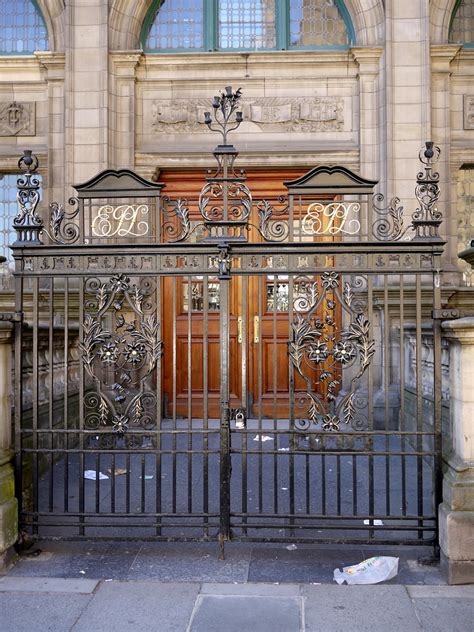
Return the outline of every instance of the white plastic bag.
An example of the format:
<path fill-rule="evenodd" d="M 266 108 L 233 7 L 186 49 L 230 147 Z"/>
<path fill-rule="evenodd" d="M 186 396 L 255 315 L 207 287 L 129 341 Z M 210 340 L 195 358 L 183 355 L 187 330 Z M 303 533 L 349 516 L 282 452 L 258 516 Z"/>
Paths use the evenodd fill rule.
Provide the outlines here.
<path fill-rule="evenodd" d="M 356 565 L 343 567 L 342 572 L 338 569 L 334 569 L 334 579 L 339 585 L 346 581 L 348 585 L 355 584 L 374 584 L 389 580 L 397 575 L 399 558 L 395 557 L 382 556 L 378 556 L 367 559 Z"/>

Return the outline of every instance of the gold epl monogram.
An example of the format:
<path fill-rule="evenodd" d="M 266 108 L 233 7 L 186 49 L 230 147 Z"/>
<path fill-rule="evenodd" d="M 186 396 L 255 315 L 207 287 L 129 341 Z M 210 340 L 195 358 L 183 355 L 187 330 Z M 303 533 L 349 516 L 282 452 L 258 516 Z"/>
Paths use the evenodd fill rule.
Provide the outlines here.
<path fill-rule="evenodd" d="M 92 222 L 92 235 L 98 237 L 107 238 L 116 236 L 121 237 L 131 236 L 140 237 L 146 235 L 149 229 L 149 225 L 147 219 L 140 219 L 141 216 L 147 216 L 149 211 L 148 206 L 144 204 L 133 205 L 129 204 L 114 206 L 107 204 L 99 208 Z"/>

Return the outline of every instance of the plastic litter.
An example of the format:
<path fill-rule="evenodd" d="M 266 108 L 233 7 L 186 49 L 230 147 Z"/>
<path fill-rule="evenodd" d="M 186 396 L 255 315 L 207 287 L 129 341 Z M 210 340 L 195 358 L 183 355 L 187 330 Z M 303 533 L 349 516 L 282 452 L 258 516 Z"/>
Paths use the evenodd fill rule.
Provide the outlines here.
<path fill-rule="evenodd" d="M 289 451 L 289 447 L 281 447 L 283 448 L 279 448 L 278 451 L 284 452 L 288 452 Z"/>
<path fill-rule="evenodd" d="M 97 475 L 95 470 L 85 470 L 84 473 L 84 478 L 90 480 L 97 480 Z M 104 480 L 109 479 L 109 477 L 101 472 L 99 472 L 99 480 Z"/>
<path fill-rule="evenodd" d="M 373 526 L 383 526 L 384 524 L 382 520 L 378 519 L 373 519 L 372 522 Z M 370 525 L 371 520 L 366 519 L 363 521 L 364 525 Z"/>
<path fill-rule="evenodd" d="M 253 440 L 255 441 L 259 441 L 260 440 L 263 442 L 269 441 L 273 441 L 274 440 L 273 437 L 266 435 L 261 435 L 261 436 L 257 434 Z"/>
<path fill-rule="evenodd" d="M 287 550 L 292 551 L 297 549 L 297 546 L 295 544 L 291 544 L 286 547 Z"/>
<path fill-rule="evenodd" d="M 152 475 L 145 474 L 144 477 L 140 476 L 140 479 L 149 480 L 151 480 L 155 477 Z"/>
<path fill-rule="evenodd" d="M 386 556 L 377 556 L 365 560 L 358 564 L 342 568 L 342 572 L 338 569 L 334 569 L 334 580 L 339 584 L 343 584 L 344 580 L 348 585 L 357 584 L 374 584 L 389 580 L 393 578 L 397 575 L 399 558 Z"/>

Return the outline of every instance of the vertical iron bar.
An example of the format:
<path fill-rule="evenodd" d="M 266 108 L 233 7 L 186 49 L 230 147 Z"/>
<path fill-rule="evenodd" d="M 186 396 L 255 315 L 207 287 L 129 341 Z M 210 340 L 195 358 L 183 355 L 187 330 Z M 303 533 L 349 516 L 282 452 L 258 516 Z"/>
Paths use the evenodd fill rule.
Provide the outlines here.
<path fill-rule="evenodd" d="M 187 326 L 187 370 L 188 378 L 187 382 L 188 400 L 188 429 L 187 433 L 188 439 L 187 475 L 188 501 L 187 505 L 189 514 L 192 514 L 193 500 L 192 462 L 193 429 L 192 412 L 192 399 L 193 395 L 192 374 L 192 291 L 192 276 L 187 276 L 188 288 L 188 303 Z"/>
<path fill-rule="evenodd" d="M 288 357 L 289 389 L 289 434 L 288 438 L 289 456 L 288 463 L 289 473 L 289 509 L 291 517 L 290 522 L 291 528 L 294 524 L 295 504 L 295 450 L 296 446 L 295 425 L 295 411 L 294 407 L 295 389 L 294 378 L 295 374 L 294 369 L 289 353 L 287 353 Z M 289 285 L 288 292 L 288 340 L 292 340 L 292 327 L 294 316 L 294 276 L 289 274 L 288 281 Z M 290 197 L 290 217 L 292 217 L 293 209 L 293 196 Z M 294 529 L 292 528 L 290 534 L 294 537 Z M 291 221 L 289 230 L 293 230 Z M 306 468 L 308 465 L 308 461 L 306 461 Z"/>
<path fill-rule="evenodd" d="M 208 356 L 208 347 L 209 343 L 208 339 L 209 319 L 209 276 L 203 277 L 203 373 L 203 427 L 204 431 L 203 440 L 203 448 L 204 452 L 203 459 L 203 511 L 205 515 L 204 520 L 204 535 L 208 537 L 209 533 L 208 525 L 209 521 L 208 515 L 209 511 L 209 448 L 209 424 L 208 401 L 208 393 L 209 389 L 208 380 L 209 375 Z"/>
<path fill-rule="evenodd" d="M 54 366 L 53 362 L 54 344 L 54 277 L 50 277 L 47 282 L 49 282 L 48 311 L 48 360 L 47 364 L 48 368 L 48 426 L 49 431 L 48 443 L 51 451 L 44 461 L 49 465 L 48 479 L 49 487 L 49 506 L 48 511 L 52 514 L 54 505 L 54 449 L 55 437 L 53 421 L 54 391 Z"/>
<path fill-rule="evenodd" d="M 372 517 L 374 514 L 375 501 L 374 496 L 374 456 L 376 436 L 371 434 L 372 447 L 369 457 L 369 525 L 373 527 L 373 522 Z M 373 362 L 368 366 L 368 426 L 370 431 L 374 431 L 373 406 Z M 367 278 L 368 306 L 369 338 L 373 340 L 373 320 L 374 316 L 373 309 L 373 277 L 369 274 Z M 374 531 L 372 527 L 369 531 L 369 540 L 373 540 L 374 536 Z"/>
<path fill-rule="evenodd" d="M 176 479 L 177 473 L 176 450 L 177 446 L 177 391 L 177 278 L 175 275 L 172 280 L 172 354 L 173 360 L 172 364 L 173 368 L 172 383 L 172 406 L 173 410 L 172 415 L 173 428 L 172 439 L 172 513 L 175 514 L 177 510 L 177 483 Z M 190 288 L 188 288 L 188 310 L 191 309 L 191 301 Z M 179 285 L 182 290 L 183 279 Z"/>
<path fill-rule="evenodd" d="M 259 335 L 257 345 L 257 382 L 258 404 L 258 434 L 259 438 L 258 447 L 258 509 L 259 513 L 263 513 L 263 443 L 262 439 L 263 433 L 263 386 L 262 382 L 263 362 L 262 333 L 261 329 L 263 293 L 264 289 L 263 284 L 264 278 L 259 274 L 258 281 L 257 308 L 257 312 L 259 327 Z M 255 339 L 255 331 L 254 333 L 254 341 Z"/>
<path fill-rule="evenodd" d="M 422 330 L 421 279 L 419 272 L 416 276 L 416 294 L 415 298 L 416 314 L 416 422 L 417 438 L 416 442 L 417 450 L 417 506 L 418 516 L 423 516 L 423 459 L 420 455 L 423 448 L 423 439 L 421 433 L 423 430 L 423 421 L 422 417 L 423 413 L 422 386 Z M 423 530 L 418 530 L 418 537 L 421 541 L 423 537 Z M 423 527 L 423 520 L 418 519 L 418 525 Z"/>
<path fill-rule="evenodd" d="M 230 469 L 231 465 L 230 456 L 230 390 L 229 381 L 230 361 L 229 357 L 230 347 L 230 336 L 229 328 L 230 314 L 229 310 L 230 278 L 220 278 L 220 309 L 219 316 L 220 338 L 220 416 L 221 420 L 220 427 L 220 532 L 219 539 L 221 544 L 222 558 L 224 542 L 230 539 Z"/>
<path fill-rule="evenodd" d="M 384 391 L 384 425 L 386 433 L 385 436 L 385 482 L 386 508 L 385 506 L 386 515 L 389 516 L 391 511 L 390 492 L 390 458 L 389 454 L 390 448 L 390 437 L 388 433 L 390 429 L 389 424 L 389 373 L 391 368 L 389 342 L 389 335 L 390 329 L 389 325 L 388 292 L 388 278 L 386 274 L 384 276 L 384 291 L 383 324 L 383 335 L 384 363 L 383 367 Z"/>
<path fill-rule="evenodd" d="M 405 300 L 404 295 L 404 275 L 400 275 L 400 364 L 400 429 L 402 433 L 401 440 L 401 473 L 402 495 L 402 505 L 401 509 L 403 517 L 407 515 L 406 460 L 406 438 L 405 434 L 406 429 L 405 406 L 405 351 L 404 347 L 405 343 L 405 335 L 404 324 L 405 320 L 404 303 Z"/>
<path fill-rule="evenodd" d="M 85 504 L 84 455 L 84 399 L 85 393 L 84 382 L 85 376 L 84 367 L 84 363 L 80 360 L 79 365 L 79 429 L 79 479 L 78 483 L 79 487 L 79 510 L 80 514 L 79 521 L 81 525 L 79 528 L 79 535 L 83 536 L 85 532 L 84 525 L 85 520 L 84 513 Z M 87 279 L 78 279 L 79 285 L 79 343 L 83 345 L 84 333 L 83 325 L 84 321 L 84 298 L 85 286 Z"/>
<path fill-rule="evenodd" d="M 162 413 L 162 399 L 164 394 L 163 381 L 163 374 L 162 367 L 163 357 L 161 353 L 157 361 L 155 386 L 157 395 L 156 404 L 156 441 L 155 464 L 155 510 L 157 514 L 156 536 L 160 536 L 162 532 L 160 526 L 162 522 L 161 511 L 162 513 Z M 160 324 L 161 338 L 163 338 L 164 322 L 164 311 L 162 308 L 162 289 L 163 279 L 160 277 L 156 277 L 156 302 L 155 311 L 157 320 Z M 162 353 L 168 353 L 165 348 Z"/>
<path fill-rule="evenodd" d="M 23 340 L 23 321 L 16 321 L 14 324 L 14 393 L 15 437 L 15 478 L 16 494 L 18 499 L 19 521 L 19 530 L 22 529 L 24 522 L 24 499 L 23 478 L 23 449 L 22 425 L 24 381 L 23 368 L 23 356 L 22 352 Z M 15 309 L 17 313 L 24 313 L 24 278 L 21 276 L 15 276 Z M 22 268 L 23 259 L 15 260 L 16 271 Z"/>
<path fill-rule="evenodd" d="M 247 363 L 248 340 L 248 276 L 243 276 L 241 281 L 242 295 L 242 315 L 241 313 L 242 323 L 241 365 L 242 393 L 242 406 L 247 410 L 247 418 L 250 418 L 251 412 L 249 408 L 247 383 L 248 369 Z M 245 428 L 241 433 L 242 441 L 242 452 L 241 456 L 242 474 L 242 479 L 241 484 L 242 490 L 241 499 L 243 517 L 242 524 L 247 525 L 248 501 L 248 482 L 247 478 L 248 456 L 248 432 Z M 247 528 L 244 526 L 242 530 L 243 535 L 247 535 Z"/>
<path fill-rule="evenodd" d="M 273 346 L 273 415 L 274 419 L 273 424 L 274 431 L 273 435 L 274 439 L 273 443 L 275 450 L 273 457 L 274 508 L 274 514 L 278 516 L 279 498 L 278 471 L 278 455 L 276 450 L 279 446 L 278 427 L 278 402 L 277 398 L 278 392 L 278 375 L 277 371 L 278 367 L 277 344 L 277 311 L 278 275 L 274 275 L 273 304 L 272 324 L 273 334 L 273 338 L 272 342 Z M 262 337 L 262 325 L 260 328 L 260 334 Z"/>
<path fill-rule="evenodd" d="M 434 430 L 435 434 L 434 441 L 434 457 L 435 461 L 433 465 L 433 495 L 434 511 L 436 527 L 436 533 L 438 533 L 438 509 L 439 505 L 442 501 L 442 481 L 443 477 L 442 466 L 442 359 L 441 336 L 441 322 L 437 319 L 433 321 L 434 371 Z M 434 310 L 441 310 L 441 304 L 440 273 L 440 267 L 439 256 L 435 258 L 436 267 L 433 277 L 434 286 L 433 290 Z M 435 554 L 439 556 L 439 547 L 436 537 L 435 544 Z"/>
<path fill-rule="evenodd" d="M 38 437 L 38 401 L 39 397 L 38 380 L 39 377 L 38 372 L 39 365 L 38 361 L 39 343 L 39 339 L 39 277 L 34 277 L 33 282 L 33 294 L 32 298 L 33 302 L 32 315 L 33 339 L 32 388 L 32 419 L 33 441 L 33 467 L 32 471 L 33 491 L 33 506 L 34 518 L 33 533 L 38 535 L 39 519 L 38 513 L 39 507 L 39 459 L 38 450 L 39 446 Z"/>
<path fill-rule="evenodd" d="M 69 435 L 68 431 L 69 427 L 68 416 L 68 383 L 69 361 L 69 356 L 68 352 L 69 348 L 69 278 L 65 276 L 64 283 L 64 342 L 64 353 L 63 380 L 64 384 L 63 407 L 63 414 L 64 418 L 63 427 L 65 431 L 63 443 L 65 448 L 64 457 L 64 512 L 68 514 L 69 508 L 69 455 L 68 451 L 69 447 Z"/>

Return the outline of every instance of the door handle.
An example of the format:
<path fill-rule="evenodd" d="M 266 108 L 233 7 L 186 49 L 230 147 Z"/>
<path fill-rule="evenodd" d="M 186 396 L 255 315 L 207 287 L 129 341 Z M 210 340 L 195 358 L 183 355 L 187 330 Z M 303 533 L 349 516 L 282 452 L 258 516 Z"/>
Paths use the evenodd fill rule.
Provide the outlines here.
<path fill-rule="evenodd" d="M 237 319 L 237 340 L 239 344 L 242 344 L 243 340 L 243 319 L 240 315 Z"/>
<path fill-rule="evenodd" d="M 259 316 L 254 316 L 254 343 L 259 343 L 260 341 L 260 320 Z"/>

